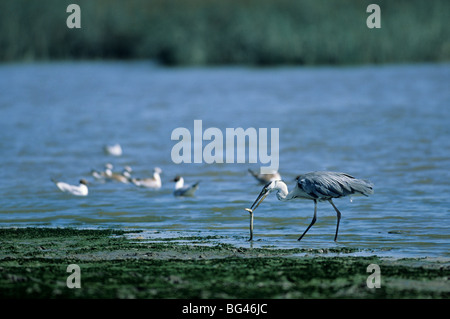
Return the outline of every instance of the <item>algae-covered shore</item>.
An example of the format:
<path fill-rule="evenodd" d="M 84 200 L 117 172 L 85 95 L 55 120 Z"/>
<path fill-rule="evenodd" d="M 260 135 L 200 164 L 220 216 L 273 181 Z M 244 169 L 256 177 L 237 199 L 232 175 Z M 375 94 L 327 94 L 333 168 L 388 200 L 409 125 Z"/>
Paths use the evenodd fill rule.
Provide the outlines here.
<path fill-rule="evenodd" d="M 208 238 L 203 238 L 203 245 L 182 243 L 172 240 L 162 241 L 143 240 L 128 237 L 125 230 L 85 230 L 66 228 L 0 228 L 0 298 L 81 298 L 86 299 L 109 298 L 190 298 L 216 299 L 253 298 L 263 299 L 322 298 L 450 298 L 450 261 L 438 258 L 400 259 L 376 257 L 355 257 L 348 254 L 313 252 L 306 255 L 299 249 L 238 248 L 227 244 L 208 244 Z M 367 280 L 373 273 L 366 271 L 370 264 L 378 265 L 380 270 L 380 288 L 368 288 Z M 69 288 L 66 282 L 75 282 L 74 273 L 66 270 L 72 264 L 79 265 L 79 288 Z"/>

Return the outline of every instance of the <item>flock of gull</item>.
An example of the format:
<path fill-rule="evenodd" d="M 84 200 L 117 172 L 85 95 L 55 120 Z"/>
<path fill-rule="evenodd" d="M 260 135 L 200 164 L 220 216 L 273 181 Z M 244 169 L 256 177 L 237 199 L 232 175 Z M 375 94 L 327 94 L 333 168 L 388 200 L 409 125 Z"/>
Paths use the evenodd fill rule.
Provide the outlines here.
<path fill-rule="evenodd" d="M 246 211 L 250 213 L 250 241 L 253 237 L 253 213 L 262 202 L 271 192 L 275 192 L 279 201 L 287 201 L 295 199 L 306 199 L 314 201 L 314 214 L 311 223 L 303 233 L 298 240 L 301 240 L 306 233 L 316 221 L 317 217 L 317 202 L 328 201 L 337 213 L 337 222 L 334 240 L 337 241 L 341 213 L 333 202 L 333 199 L 348 196 L 354 196 L 359 195 L 368 196 L 373 194 L 373 184 L 369 181 L 362 179 L 358 179 L 346 173 L 326 171 L 319 171 L 298 175 L 296 179 L 295 187 L 290 191 L 278 172 L 274 172 L 271 174 L 259 174 L 249 169 L 249 173 L 261 183 L 263 183 L 264 187 L 250 208 L 245 208 Z M 122 172 L 114 172 L 112 164 L 107 163 L 103 171 L 92 170 L 91 174 L 94 179 L 104 182 L 113 181 L 124 183 L 131 183 L 139 187 L 154 189 L 162 188 L 161 175 L 162 171 L 159 167 L 155 167 L 153 171 L 153 176 L 146 178 L 135 178 L 131 176 L 132 170 L 130 166 L 125 166 Z M 89 192 L 88 189 L 88 183 L 85 179 L 81 179 L 78 185 L 72 185 L 52 179 L 60 191 L 77 196 L 87 196 Z M 175 184 L 173 192 L 174 196 L 194 196 L 195 193 L 199 186 L 199 181 L 191 185 L 185 185 L 183 177 L 177 176 L 172 180 Z M 118 156 L 122 155 L 122 149 L 119 144 L 104 147 L 106 153 L 111 155 Z"/>
<path fill-rule="evenodd" d="M 140 178 L 132 177 L 132 168 L 129 166 L 125 166 L 121 172 L 117 172 L 113 171 L 114 166 L 110 163 L 106 163 L 103 171 L 99 171 L 94 169 L 91 170 L 91 175 L 96 181 L 104 183 L 112 181 L 126 184 L 130 183 L 136 186 L 156 190 L 162 188 L 162 183 L 161 179 L 162 169 L 158 167 L 154 168 L 152 177 Z M 80 180 L 78 185 L 72 185 L 52 178 L 52 180 L 60 191 L 76 196 L 87 196 L 89 192 L 88 186 L 89 182 L 84 178 Z M 185 185 L 183 177 L 177 175 L 173 180 L 174 184 L 175 182 L 173 196 L 193 196 L 199 187 L 199 181 L 191 185 Z M 107 154 L 115 156 L 122 156 L 122 149 L 119 143 L 111 146 L 105 146 L 104 150 Z"/>
<path fill-rule="evenodd" d="M 137 178 L 131 176 L 132 170 L 131 166 L 125 166 L 121 172 L 114 172 L 113 170 L 114 166 L 110 163 L 106 163 L 104 171 L 91 170 L 91 175 L 95 180 L 103 183 L 112 181 L 126 184 L 130 183 L 136 186 L 156 190 L 162 188 L 162 183 L 161 179 L 162 169 L 158 167 L 153 168 L 153 176 L 146 178 Z M 89 193 L 88 186 L 89 182 L 85 179 L 81 179 L 78 185 L 72 185 L 52 178 L 52 180 L 60 191 L 77 196 L 87 196 Z M 175 183 L 173 192 L 174 196 L 194 196 L 199 186 L 199 181 L 191 185 L 185 185 L 183 176 L 177 175 L 172 181 Z M 249 169 L 249 172 L 261 183 L 266 183 L 273 180 L 281 179 L 280 173 L 268 174 L 259 174 Z"/>

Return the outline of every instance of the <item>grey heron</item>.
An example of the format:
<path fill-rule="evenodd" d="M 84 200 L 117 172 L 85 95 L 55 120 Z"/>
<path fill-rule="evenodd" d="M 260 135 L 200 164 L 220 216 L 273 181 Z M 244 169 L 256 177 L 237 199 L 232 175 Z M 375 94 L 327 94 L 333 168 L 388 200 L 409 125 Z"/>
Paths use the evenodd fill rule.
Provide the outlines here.
<path fill-rule="evenodd" d="M 341 213 L 332 201 L 333 198 L 338 198 L 350 195 L 362 195 L 367 196 L 373 193 L 373 184 L 367 180 L 357 179 L 350 175 L 345 173 L 325 171 L 318 171 L 300 175 L 296 179 L 297 182 L 293 190 L 289 192 L 286 183 L 281 180 L 271 181 L 265 185 L 250 209 L 244 209 L 250 213 L 250 241 L 253 237 L 253 212 L 271 192 L 276 191 L 277 198 L 281 201 L 287 201 L 298 198 L 301 199 L 309 199 L 314 201 L 314 214 L 311 223 L 304 232 L 298 239 L 300 241 L 315 222 L 317 218 L 317 202 L 327 200 L 333 207 L 337 214 L 337 223 L 334 241 L 336 241 L 341 217 Z"/>
<path fill-rule="evenodd" d="M 175 182 L 174 195 L 177 196 L 193 196 L 199 185 L 199 182 L 194 183 L 196 184 L 190 185 L 184 185 L 184 181 L 183 177 L 179 176 L 176 176 L 173 181 Z"/>
<path fill-rule="evenodd" d="M 79 180 L 79 185 L 71 185 L 67 183 L 58 181 L 52 178 L 51 180 L 54 182 L 59 190 L 66 193 L 69 193 L 76 196 L 87 196 L 88 194 L 88 189 L 87 184 L 89 183 L 84 179 Z"/>

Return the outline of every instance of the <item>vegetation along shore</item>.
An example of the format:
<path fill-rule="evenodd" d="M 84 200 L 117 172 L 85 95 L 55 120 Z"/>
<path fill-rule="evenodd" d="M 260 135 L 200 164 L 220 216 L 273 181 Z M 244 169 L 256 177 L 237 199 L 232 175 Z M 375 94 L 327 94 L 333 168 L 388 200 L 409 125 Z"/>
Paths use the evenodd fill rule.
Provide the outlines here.
<path fill-rule="evenodd" d="M 368 5 L 374 1 L 276 0 L 219 1 L 199 0 L 129 0 L 89 1 L 55 0 L 37 1 L 16 0 L 0 2 L 0 61 L 24 61 L 62 59 L 150 59 L 166 65 L 212 65 L 235 64 L 258 65 L 330 65 L 378 63 L 432 62 L 449 61 L 450 51 L 448 13 L 450 9 L 450 2 L 445 0 L 426 1 L 420 0 L 376 1 L 381 9 L 381 29 L 369 29 L 365 23 L 369 15 L 366 11 Z M 81 29 L 71 29 L 66 26 L 67 13 L 65 8 L 72 3 L 79 4 L 81 11 Z"/>

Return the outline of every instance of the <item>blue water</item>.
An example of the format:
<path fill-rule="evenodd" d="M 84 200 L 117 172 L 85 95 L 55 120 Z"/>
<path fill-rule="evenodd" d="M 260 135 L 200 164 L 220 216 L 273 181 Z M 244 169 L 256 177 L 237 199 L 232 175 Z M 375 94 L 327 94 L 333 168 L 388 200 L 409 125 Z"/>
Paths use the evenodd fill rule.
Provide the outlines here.
<path fill-rule="evenodd" d="M 221 68 L 163 68 L 147 62 L 61 62 L 0 65 L 0 227 L 25 226 L 140 229 L 148 236 L 214 236 L 216 241 L 245 247 L 316 248 L 348 247 L 360 249 L 361 253 L 406 257 L 450 257 L 450 64 L 304 68 L 300 67 L 270 68 L 225 67 Z M 193 132 L 195 119 L 202 120 L 203 128 L 217 127 L 225 134 L 226 128 L 279 128 L 280 173 L 291 188 L 295 185 L 295 175 L 316 170 L 342 171 L 375 183 L 375 194 L 369 197 L 342 198 L 334 201 L 342 213 L 338 244 L 333 242 L 336 220 L 335 212 L 327 202 L 319 203 L 318 220 L 301 242 L 296 240 L 311 221 L 314 204 L 310 201 L 278 202 L 274 194 L 255 211 L 254 243 L 247 243 L 249 215 L 244 209 L 252 204 L 263 187 L 247 173 L 248 168 L 259 169 L 259 164 L 173 164 L 170 152 L 177 141 L 170 140 L 172 131 L 182 126 Z M 106 162 L 114 164 L 116 171 L 131 165 L 135 177 L 149 177 L 155 165 L 162 168 L 162 189 L 155 191 L 118 183 L 98 183 L 90 175 L 90 169 L 102 169 Z M 89 197 L 79 198 L 61 193 L 49 179 L 54 178 L 75 184 L 82 177 L 90 180 Z M 176 174 L 182 175 L 188 184 L 200 180 L 200 187 L 194 198 L 174 198 L 172 181 Z M 113 157 L 102 152 L 105 144 L 120 143 L 124 151 L 122 157 Z"/>

